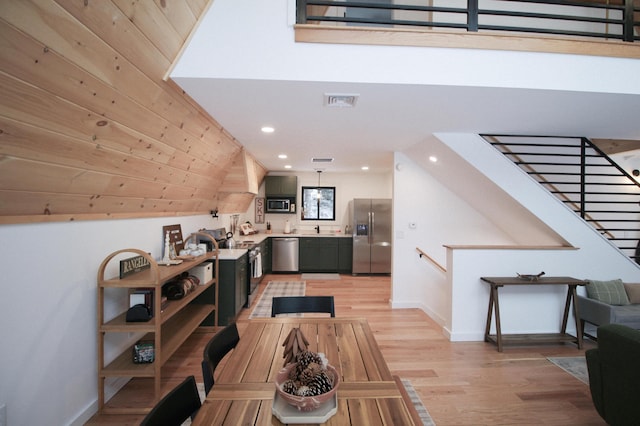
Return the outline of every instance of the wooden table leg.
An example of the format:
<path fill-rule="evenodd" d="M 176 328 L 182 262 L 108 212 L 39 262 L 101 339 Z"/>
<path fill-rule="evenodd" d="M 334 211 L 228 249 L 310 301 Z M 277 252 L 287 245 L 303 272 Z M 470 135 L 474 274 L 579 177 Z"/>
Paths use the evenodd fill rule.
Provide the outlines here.
<path fill-rule="evenodd" d="M 566 333 L 566 329 L 567 325 L 569 312 L 570 308 L 572 292 L 571 291 L 571 285 L 568 285 L 567 294 L 566 298 L 564 311 L 562 324 L 561 329 L 561 333 Z"/>
<path fill-rule="evenodd" d="M 485 342 L 490 342 L 490 337 L 489 339 L 491 325 L 494 302 L 493 286 L 491 286 L 490 289 L 490 293 L 488 309 L 486 324 L 485 329 L 485 333 L 484 338 Z"/>
<path fill-rule="evenodd" d="M 571 296 L 573 305 L 573 311 L 575 319 L 576 327 L 576 332 L 578 348 L 582 350 L 583 344 L 583 330 L 582 325 L 580 322 L 577 301 L 577 296 L 576 285 L 570 285 Z"/>
<path fill-rule="evenodd" d="M 498 286 L 492 286 L 492 290 L 494 302 L 495 315 L 496 329 L 496 337 L 498 349 L 498 352 L 502 352 L 503 349 L 502 342 L 501 324 L 500 317 L 499 305 L 498 292 Z"/>
<path fill-rule="evenodd" d="M 577 295 L 576 285 L 568 285 L 567 294 L 562 324 L 561 333 L 566 334 L 566 330 L 568 322 L 568 318 L 571 305 L 573 303 L 573 311 L 575 319 L 576 329 L 576 337 L 578 348 L 582 350 L 583 343 L 583 339 L 582 330 L 579 323 L 579 319 L 576 293 Z"/>

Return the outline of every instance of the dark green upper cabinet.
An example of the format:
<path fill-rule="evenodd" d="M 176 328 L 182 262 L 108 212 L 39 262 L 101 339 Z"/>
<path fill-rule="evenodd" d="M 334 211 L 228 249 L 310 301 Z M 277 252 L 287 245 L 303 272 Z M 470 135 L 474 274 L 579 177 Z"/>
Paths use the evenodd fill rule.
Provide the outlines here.
<path fill-rule="evenodd" d="M 280 197 L 296 197 L 297 193 L 297 176 L 266 176 L 265 181 L 265 195 L 267 198 Z"/>

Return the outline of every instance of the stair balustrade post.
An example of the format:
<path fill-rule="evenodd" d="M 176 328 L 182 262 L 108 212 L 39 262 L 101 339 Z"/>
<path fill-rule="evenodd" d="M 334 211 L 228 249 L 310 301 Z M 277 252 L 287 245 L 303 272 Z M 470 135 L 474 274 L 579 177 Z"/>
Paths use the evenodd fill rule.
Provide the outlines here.
<path fill-rule="evenodd" d="M 586 187 L 586 153 L 587 143 L 584 138 L 581 138 L 580 164 L 580 215 L 584 220 L 585 216 L 586 203 L 585 199 Z"/>
<path fill-rule="evenodd" d="M 467 31 L 472 32 L 478 32 L 478 0 L 467 0 Z"/>
<path fill-rule="evenodd" d="M 627 42 L 634 42 L 634 0 L 625 0 L 624 18 L 623 31 L 623 40 Z"/>
<path fill-rule="evenodd" d="M 296 20 L 298 24 L 306 24 L 307 22 L 307 1 L 305 0 L 297 0 L 296 15 Z"/>

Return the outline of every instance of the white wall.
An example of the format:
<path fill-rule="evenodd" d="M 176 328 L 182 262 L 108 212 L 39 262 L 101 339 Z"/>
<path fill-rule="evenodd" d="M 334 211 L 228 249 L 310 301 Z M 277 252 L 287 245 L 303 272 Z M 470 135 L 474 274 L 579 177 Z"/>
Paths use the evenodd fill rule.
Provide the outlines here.
<path fill-rule="evenodd" d="M 295 0 L 265 0 L 258 2 L 250 0 L 215 0 L 170 76 L 177 80 L 188 78 L 214 78 L 272 80 L 379 83 L 390 84 L 423 84 L 467 87 L 472 86 L 496 88 L 521 88 L 631 94 L 640 94 L 640 85 L 618 78 L 600 78 L 616 70 L 625 69 L 629 75 L 639 75 L 640 61 L 630 59 L 558 54 L 462 49 L 310 43 L 296 43 L 294 29 L 296 4 Z M 236 19 L 241 16 L 243 25 L 239 26 Z"/>
<path fill-rule="evenodd" d="M 392 306 L 396 308 L 419 307 L 429 314 L 433 319 L 443 325 L 450 323 L 451 307 L 451 290 L 448 285 L 446 274 L 424 258 L 420 258 L 415 248 L 419 248 L 447 269 L 445 244 L 515 245 L 514 239 L 496 226 L 463 199 L 448 189 L 409 157 L 401 153 L 396 153 L 394 161 L 396 168 L 394 175 L 394 216 L 393 283 Z M 411 223 L 416 224 L 415 228 L 410 227 Z"/>
<path fill-rule="evenodd" d="M 480 281 L 481 276 L 513 276 L 517 273 L 538 273 L 544 270 L 547 275 L 568 276 L 584 279 L 605 279 L 618 278 L 632 282 L 640 281 L 640 270 L 638 266 L 527 175 L 477 135 L 459 134 L 438 134 L 438 138 L 467 162 L 457 162 L 454 175 L 465 176 L 469 174 L 463 167 L 474 167 L 494 183 L 478 180 L 468 180 L 465 185 L 477 193 L 492 192 L 487 185 L 497 185 L 523 207 L 542 220 L 548 228 L 578 250 L 557 249 L 549 251 L 543 250 L 452 249 L 447 251 L 443 264 L 448 270 L 444 275 L 415 254 L 415 246 L 420 247 L 439 261 L 444 257 L 439 248 L 443 245 L 499 245 L 517 241 L 517 245 L 527 245 L 525 241 L 511 237 L 512 230 L 488 224 L 478 217 L 476 206 L 464 208 L 465 198 L 438 188 L 437 197 L 430 190 L 444 184 L 402 154 L 396 154 L 396 162 L 405 166 L 394 173 L 394 224 L 396 232 L 393 275 L 393 307 L 418 306 L 443 325 L 451 340 L 482 340 L 488 304 L 488 286 Z M 504 332 L 558 332 L 566 289 L 549 287 L 540 289 L 501 289 L 501 302 Z M 406 224 L 419 218 L 416 230 L 406 231 Z M 398 231 L 402 231 L 405 238 L 398 238 Z M 443 220 L 443 210 L 450 216 Z M 446 176 L 439 173 L 438 178 L 442 179 Z M 459 222 L 460 228 L 453 228 Z"/>
<path fill-rule="evenodd" d="M 355 198 L 392 198 L 392 173 L 374 173 L 366 171 L 358 173 L 335 173 L 328 171 L 321 173 L 320 186 L 336 186 L 336 221 L 320 221 L 302 220 L 300 211 L 302 186 L 318 186 L 318 172 L 302 172 L 290 173 L 296 175 L 298 179 L 297 205 L 297 214 L 266 214 L 265 220 L 271 222 L 273 233 L 283 232 L 285 220 L 289 220 L 292 230 L 297 229 L 301 231 L 312 231 L 318 224 L 323 232 L 338 231 L 344 232 L 345 226 L 349 224 L 349 215 L 350 201 Z M 255 204 L 252 203 L 247 213 L 254 217 L 250 221 L 255 221 Z M 264 197 L 264 183 L 259 190 L 259 196 Z M 256 228 L 262 230 L 266 228 L 266 224 L 258 224 Z"/>
<path fill-rule="evenodd" d="M 149 252 L 156 258 L 161 258 L 163 246 L 162 226 L 180 223 L 184 236 L 203 227 L 210 228 L 228 224 L 228 218 L 213 219 L 209 216 L 182 217 L 132 220 L 87 221 L 0 226 L 0 258 L 2 262 L 2 296 L 0 302 L 0 404 L 6 404 L 8 425 L 60 425 L 73 423 L 82 424 L 97 408 L 97 336 L 96 332 L 97 274 L 99 265 L 108 254 L 123 248 L 138 248 Z M 114 306 L 108 306 L 107 311 L 114 311 Z"/>

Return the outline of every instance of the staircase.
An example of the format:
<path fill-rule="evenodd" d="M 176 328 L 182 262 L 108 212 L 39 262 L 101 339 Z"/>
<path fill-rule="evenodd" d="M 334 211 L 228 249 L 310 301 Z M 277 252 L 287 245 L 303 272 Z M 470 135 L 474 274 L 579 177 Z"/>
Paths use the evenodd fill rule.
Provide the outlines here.
<path fill-rule="evenodd" d="M 640 264 L 640 184 L 587 138 L 496 135 L 482 135 L 486 140 L 558 198 L 615 245 L 624 253 Z"/>

